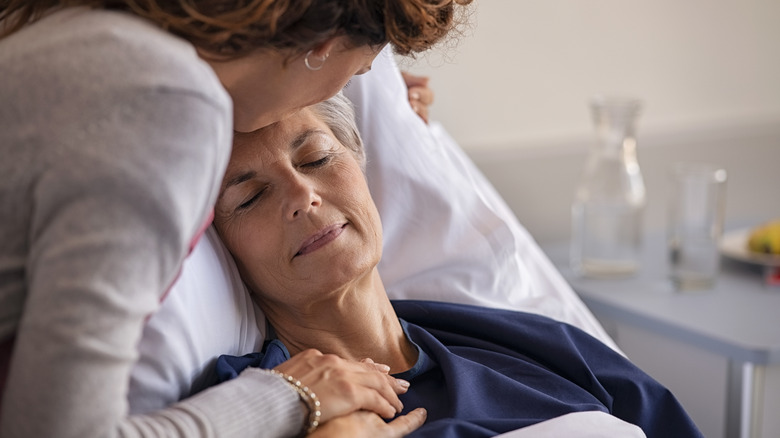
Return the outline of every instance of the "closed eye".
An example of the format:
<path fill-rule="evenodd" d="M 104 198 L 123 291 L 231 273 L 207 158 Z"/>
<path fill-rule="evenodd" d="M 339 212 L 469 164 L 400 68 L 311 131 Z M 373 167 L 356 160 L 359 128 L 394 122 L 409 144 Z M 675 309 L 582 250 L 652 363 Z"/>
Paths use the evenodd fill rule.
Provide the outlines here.
<path fill-rule="evenodd" d="M 306 168 L 317 168 L 321 167 L 326 164 L 330 161 L 331 157 L 330 155 L 327 155 L 322 158 L 302 165 L 301 166 L 301 167 Z"/>
<path fill-rule="evenodd" d="M 237 207 L 237 210 L 243 210 L 247 209 L 257 202 L 261 197 L 265 191 L 265 188 L 257 192 L 249 199 L 241 204 Z"/>

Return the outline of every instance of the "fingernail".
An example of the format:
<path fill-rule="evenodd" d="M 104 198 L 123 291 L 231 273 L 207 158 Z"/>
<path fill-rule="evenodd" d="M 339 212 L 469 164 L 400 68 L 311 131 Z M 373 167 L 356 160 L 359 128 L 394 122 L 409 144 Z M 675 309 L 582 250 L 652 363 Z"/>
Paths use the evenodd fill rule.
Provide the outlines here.
<path fill-rule="evenodd" d="M 389 373 L 390 369 L 391 368 L 387 365 L 383 364 L 375 364 L 375 367 L 381 371 L 385 373 Z"/>
<path fill-rule="evenodd" d="M 400 379 L 396 379 L 396 380 L 401 387 L 405 388 L 409 388 L 410 384 L 408 381 Z"/>
<path fill-rule="evenodd" d="M 410 95 L 411 99 L 414 100 L 418 100 L 420 99 L 420 95 L 419 92 L 411 92 Z"/>

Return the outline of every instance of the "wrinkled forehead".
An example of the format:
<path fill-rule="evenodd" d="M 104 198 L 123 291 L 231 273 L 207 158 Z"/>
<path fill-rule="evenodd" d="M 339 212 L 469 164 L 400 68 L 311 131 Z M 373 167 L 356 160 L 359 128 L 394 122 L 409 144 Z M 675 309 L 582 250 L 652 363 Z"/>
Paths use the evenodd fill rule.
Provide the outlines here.
<path fill-rule="evenodd" d="M 272 152 L 286 152 L 295 146 L 295 141 L 302 134 L 313 129 L 318 129 L 329 132 L 327 125 L 316 116 L 315 112 L 308 108 L 304 108 L 295 112 L 282 120 L 252 132 L 245 133 L 235 132 L 233 142 L 233 155 L 239 157 L 246 153 L 254 154 L 261 151 Z"/>

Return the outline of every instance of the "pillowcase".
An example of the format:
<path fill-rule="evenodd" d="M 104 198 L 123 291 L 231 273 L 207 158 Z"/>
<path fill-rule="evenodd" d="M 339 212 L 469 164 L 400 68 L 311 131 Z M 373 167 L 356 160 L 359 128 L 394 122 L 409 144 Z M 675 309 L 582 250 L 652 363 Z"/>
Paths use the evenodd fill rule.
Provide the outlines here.
<path fill-rule="evenodd" d="M 161 409 L 203 389 L 214 381 L 213 371 L 217 356 L 223 353 L 241 355 L 261 349 L 264 341 L 265 318 L 250 296 L 241 279 L 232 257 L 222 243 L 213 227 L 209 227 L 201 237 L 184 263 L 179 277 L 168 292 L 159 309 L 146 323 L 138 349 L 140 357 L 132 371 L 128 394 L 131 415 L 145 413 Z"/>
<path fill-rule="evenodd" d="M 368 184 L 382 220 L 384 235 L 383 258 L 378 267 L 390 299 L 423 299 L 463 303 L 533 312 L 578 326 L 617 350 L 616 345 L 560 274 L 489 182 L 458 145 L 439 124 L 426 125 L 411 109 L 407 96 L 407 90 L 391 52 L 385 49 L 377 58 L 370 73 L 354 78 L 344 92 L 355 105 L 358 125 L 366 147 Z"/>
<path fill-rule="evenodd" d="M 477 168 L 439 124 L 426 125 L 411 108 L 404 83 L 389 47 L 375 59 L 371 72 L 354 78 L 343 92 L 355 105 L 358 125 L 366 147 L 368 184 L 381 215 L 384 233 L 384 252 L 379 268 L 390 299 L 429 299 L 527 311 L 541 314 L 578 326 L 616 349 L 615 345 Z M 143 413 L 160 409 L 194 393 L 210 383 L 214 362 L 220 354 L 240 356 L 260 349 L 264 338 L 265 321 L 240 279 L 233 260 L 212 228 L 208 229 L 185 262 L 180 276 L 159 309 L 148 321 L 139 345 L 140 358 L 132 373 L 129 391 L 130 413 Z"/>

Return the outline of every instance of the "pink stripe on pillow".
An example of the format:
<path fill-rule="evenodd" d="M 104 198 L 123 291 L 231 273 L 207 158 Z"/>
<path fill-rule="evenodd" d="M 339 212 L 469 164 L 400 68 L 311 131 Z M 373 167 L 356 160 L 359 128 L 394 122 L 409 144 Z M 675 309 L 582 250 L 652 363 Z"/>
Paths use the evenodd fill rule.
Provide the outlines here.
<path fill-rule="evenodd" d="M 212 207 L 207 214 L 207 216 L 202 224 L 193 237 L 190 243 L 189 249 L 189 253 L 191 253 L 199 240 L 205 232 L 205 231 L 211 224 L 213 220 L 214 216 L 214 210 Z"/>
<path fill-rule="evenodd" d="M 200 239 L 212 222 L 214 217 L 214 212 L 213 208 L 209 210 L 205 219 L 192 238 L 189 245 L 188 256 L 191 254 Z M 174 279 L 160 299 L 160 303 L 166 298 L 172 287 L 178 279 L 181 274 L 182 267 L 180 265 L 179 271 Z"/>

